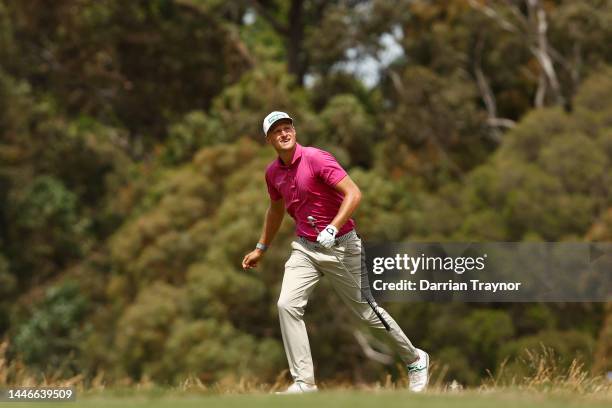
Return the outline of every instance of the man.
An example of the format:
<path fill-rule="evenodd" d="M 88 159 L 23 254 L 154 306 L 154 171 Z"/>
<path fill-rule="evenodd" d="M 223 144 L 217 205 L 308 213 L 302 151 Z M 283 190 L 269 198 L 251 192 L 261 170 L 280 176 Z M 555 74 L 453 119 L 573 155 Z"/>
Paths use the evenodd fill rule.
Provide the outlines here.
<path fill-rule="evenodd" d="M 361 191 L 330 153 L 315 148 L 298 145 L 292 119 L 287 113 L 274 111 L 263 120 L 263 129 L 267 142 L 273 146 L 279 156 L 267 168 L 265 176 L 270 199 L 262 233 L 255 249 L 244 257 L 241 265 L 246 269 L 255 267 L 272 241 L 282 222 L 285 209 L 295 219 L 297 238 L 292 244 L 292 253 L 286 264 L 278 306 L 282 337 L 290 369 L 294 382 L 284 393 L 300 393 L 316 391 L 313 364 L 308 338 L 303 318 L 304 310 L 310 294 L 322 276 L 326 276 L 342 299 L 358 316 L 372 327 L 385 330 L 383 323 L 362 296 L 358 282 L 363 282 L 367 294 L 371 297 L 362 265 L 362 243 L 355 231 L 355 223 L 351 216 L 360 203 Z M 388 334 L 398 347 L 402 360 L 407 364 L 411 390 L 418 393 L 427 387 L 429 359 L 428 353 L 414 347 L 398 325 L 386 311 L 379 306 L 378 310 L 390 328 Z M 315 217 L 318 234 L 308 220 L 309 216 Z M 345 266 L 354 276 L 348 276 Z"/>

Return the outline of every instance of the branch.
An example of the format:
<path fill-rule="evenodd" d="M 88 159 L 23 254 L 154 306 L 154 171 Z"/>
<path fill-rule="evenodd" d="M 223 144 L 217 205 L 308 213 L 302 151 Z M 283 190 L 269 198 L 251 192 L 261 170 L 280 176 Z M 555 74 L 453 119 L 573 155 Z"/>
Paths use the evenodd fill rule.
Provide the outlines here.
<path fill-rule="evenodd" d="M 495 20 L 499 23 L 501 27 L 507 31 L 513 32 L 517 32 L 519 31 L 516 26 L 511 23 L 500 15 L 496 10 L 490 7 L 483 4 L 476 0 L 468 0 L 471 7 L 483 13 L 487 16 Z"/>
<path fill-rule="evenodd" d="M 497 118 L 497 110 L 495 97 L 491 89 L 482 69 L 482 49 L 484 45 L 483 38 L 479 36 L 475 51 L 474 66 L 474 71 L 478 88 L 486 108 L 488 115 L 488 123 L 491 127 L 491 138 L 498 142 L 500 141 L 501 137 L 500 133 L 496 126 L 492 125 Z"/>
<path fill-rule="evenodd" d="M 289 27 L 283 25 L 270 13 L 268 11 L 259 1 L 255 0 L 250 0 L 249 3 L 255 8 L 257 13 L 261 15 L 264 19 L 268 21 L 275 31 L 285 36 L 289 35 Z"/>
<path fill-rule="evenodd" d="M 569 61 L 558 51 L 549 44 L 548 47 L 549 53 L 553 61 L 557 62 L 565 69 L 569 72 L 573 69 Z M 578 45 L 574 42 L 574 46 Z"/>
<path fill-rule="evenodd" d="M 547 38 L 547 32 L 548 26 L 546 13 L 542 5 L 540 0 L 526 0 L 527 8 L 529 14 L 528 17 L 524 16 L 513 1 L 506 0 L 506 6 L 520 24 L 520 28 L 513 24 L 502 16 L 493 8 L 476 0 L 468 0 L 471 7 L 482 12 L 487 16 L 495 20 L 505 30 L 522 35 L 531 53 L 535 56 L 541 69 L 541 73 L 538 80 L 538 88 L 536 92 L 534 103 L 537 107 L 544 106 L 547 91 L 550 86 L 554 94 L 555 103 L 560 104 L 564 103 L 560 85 L 557 77 L 552 59 L 555 55 L 555 51 L 549 46 Z M 557 52 L 557 60 L 561 59 Z"/>
<path fill-rule="evenodd" d="M 539 0 L 528 0 L 528 4 L 531 11 L 534 12 L 537 26 L 537 47 L 529 47 L 539 61 L 540 65 L 546 76 L 546 78 L 552 89 L 557 103 L 559 104 L 563 104 L 563 99 L 561 94 L 560 87 L 554 67 L 551 58 L 549 54 L 547 36 L 547 30 L 548 26 L 546 18 L 546 14 Z"/>
<path fill-rule="evenodd" d="M 214 19 L 212 20 L 216 22 L 219 29 L 225 33 L 228 39 L 238 53 L 251 68 L 256 65 L 255 59 L 252 56 L 247 47 L 236 32 L 225 24 Z M 182 7 L 195 13 L 209 17 L 213 14 L 207 7 L 207 6 L 202 3 L 191 0 L 174 0 L 178 6 Z"/>
<path fill-rule="evenodd" d="M 476 52 L 475 56 L 474 69 L 478 87 L 486 107 L 489 117 L 497 117 L 497 112 L 496 103 L 494 95 L 483 72 L 481 60 L 482 60 L 482 49 L 485 43 L 480 36 L 475 50 Z"/>
<path fill-rule="evenodd" d="M 322 0 L 318 2 L 315 2 L 314 12 L 313 14 L 316 21 L 320 21 L 322 18 L 325 11 L 325 10 L 330 3 L 328 0 Z"/>
<path fill-rule="evenodd" d="M 242 57 L 246 61 L 250 68 L 253 68 L 256 64 L 255 60 L 248 49 L 246 45 L 242 40 L 236 30 L 228 27 L 223 27 L 230 41 L 233 45 L 236 50 Z"/>
<path fill-rule="evenodd" d="M 512 128 L 516 126 L 516 122 L 510 119 L 504 118 L 495 118 L 491 117 L 487 119 L 487 124 L 491 125 L 489 126 L 497 127 Z"/>
<path fill-rule="evenodd" d="M 534 99 L 534 106 L 537 108 L 544 106 L 545 98 L 547 87 L 546 75 L 545 75 L 544 71 L 540 71 L 540 74 L 538 78 L 538 85 L 536 93 Z"/>
<path fill-rule="evenodd" d="M 391 68 L 388 72 L 394 89 L 395 89 L 399 96 L 402 97 L 405 95 L 405 88 L 402 80 L 398 74 L 394 71 Z"/>
<path fill-rule="evenodd" d="M 525 16 L 516 5 L 514 0 L 506 0 L 506 4 L 507 4 L 510 11 L 514 16 L 516 19 L 520 24 L 523 30 L 523 31 L 527 32 L 529 27 L 529 24 L 526 17 Z"/>

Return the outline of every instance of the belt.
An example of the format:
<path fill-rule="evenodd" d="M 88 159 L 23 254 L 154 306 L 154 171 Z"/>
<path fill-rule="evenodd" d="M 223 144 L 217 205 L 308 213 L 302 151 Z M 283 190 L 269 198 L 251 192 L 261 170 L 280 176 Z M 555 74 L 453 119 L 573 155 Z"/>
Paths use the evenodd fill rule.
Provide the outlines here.
<path fill-rule="evenodd" d="M 352 230 L 336 238 L 334 246 L 336 246 L 349 240 L 357 237 L 357 233 L 353 228 Z M 302 236 L 298 236 L 299 240 L 303 243 L 309 245 L 309 246 L 320 247 L 320 245 L 315 241 L 311 241 L 306 238 Z"/>

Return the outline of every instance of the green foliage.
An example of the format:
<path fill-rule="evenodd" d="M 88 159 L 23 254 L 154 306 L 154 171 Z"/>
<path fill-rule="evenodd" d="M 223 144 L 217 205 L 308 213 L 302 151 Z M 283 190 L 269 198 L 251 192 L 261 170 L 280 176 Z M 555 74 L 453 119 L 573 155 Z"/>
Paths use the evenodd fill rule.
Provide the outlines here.
<path fill-rule="evenodd" d="M 530 236 L 552 241 L 585 234 L 599 214 L 610 206 L 612 163 L 608 150 L 608 127 L 605 113 L 612 104 L 594 85 L 607 86 L 607 72 L 603 71 L 586 82 L 584 89 L 579 91 L 576 100 L 575 113 L 569 114 L 554 108 L 532 111 L 516 127 L 506 134 L 504 142 L 489 161 L 471 172 L 464 181 L 439 192 L 440 199 L 433 199 L 435 218 L 425 217 L 433 224 L 429 231 L 452 235 L 457 239 L 472 239 L 521 240 Z M 453 228 L 452 218 L 464 219 Z M 440 214 L 443 214 L 442 229 L 435 226 L 440 223 Z"/>
<path fill-rule="evenodd" d="M 19 58 L 11 58 L 2 64 L 30 79 L 38 79 L 41 91 L 54 93 L 69 110 L 94 117 L 108 124 L 124 126 L 134 133 L 131 149 L 135 152 L 152 147 L 154 139 L 160 139 L 165 132 L 168 121 L 197 107 L 210 105 L 210 101 L 223 87 L 237 78 L 248 66 L 229 30 L 224 27 L 223 10 L 163 0 L 127 3 L 115 0 L 81 3 L 68 0 L 57 1 L 52 9 L 44 8 L 38 0 L 6 3 L 6 12 L 15 23 L 12 34 L 19 33 L 20 42 L 16 45 Z M 141 138 L 144 133 L 155 138 Z M 33 16 L 30 10 L 40 10 Z"/>
<path fill-rule="evenodd" d="M 348 6 L 344 4 L 338 4 L 331 7 L 324 15 L 322 21 L 316 26 L 311 26 L 306 35 L 305 47 L 309 52 L 310 58 L 313 70 L 327 74 L 336 63 L 344 59 L 346 51 L 351 48 L 354 44 L 351 31 L 351 24 L 350 11 Z"/>
<path fill-rule="evenodd" d="M 449 370 L 449 377 L 466 384 L 475 385 L 485 375 L 487 370 L 493 372 L 497 367 L 500 348 L 513 338 L 515 334 L 514 324 L 508 311 L 479 307 L 472 310 L 466 304 L 451 304 L 447 305 L 423 305 L 428 309 L 426 333 L 424 335 L 423 347 L 440 350 L 439 362 Z"/>
<path fill-rule="evenodd" d="M 223 217 L 220 223 L 211 223 L 210 219 L 218 213 L 221 217 L 224 212 L 238 210 L 247 215 L 251 210 L 252 195 L 241 198 L 225 200 L 226 194 L 242 191 L 246 194 L 250 190 L 240 190 L 241 186 L 232 184 L 234 179 L 253 174 L 249 170 L 230 176 L 239 168 L 258 158 L 260 148 L 252 141 L 245 140 L 232 145 L 221 145 L 200 150 L 195 156 L 191 164 L 175 170 L 169 170 L 163 174 L 158 183 L 152 186 L 144 198 L 146 205 L 140 209 L 142 214 L 126 224 L 111 238 L 110 245 L 111 256 L 118 270 L 127 273 L 130 278 L 139 285 L 145 285 L 160 278 L 172 282 L 184 282 L 185 274 L 190 264 L 202 258 L 217 231 L 222 231 Z M 225 232 L 244 238 L 244 227 L 233 223 Z M 247 176 L 248 183 L 252 186 L 258 185 L 257 180 Z M 236 213 L 227 216 L 228 223 L 237 219 Z M 255 219 L 248 219 L 248 223 L 254 223 Z M 237 205 L 241 201 L 245 202 L 244 206 Z M 238 242 L 229 238 L 227 242 Z M 258 162 L 260 167 L 264 162 Z M 255 231 L 254 225 L 250 230 Z"/>
<path fill-rule="evenodd" d="M 514 334 L 514 330 L 513 323 L 507 311 L 497 310 L 474 310 L 466 317 L 463 324 L 467 335 L 467 341 L 464 345 L 464 351 L 472 356 L 482 355 L 478 360 L 479 366 L 495 369 L 499 350 Z"/>
<path fill-rule="evenodd" d="M 205 113 L 198 111 L 194 111 L 189 113 L 179 122 L 172 125 L 169 130 L 168 140 L 165 144 L 165 150 L 163 154 L 163 159 L 166 164 L 177 164 L 190 159 L 197 150 L 203 147 L 224 141 L 209 130 L 209 121 Z"/>
<path fill-rule="evenodd" d="M 76 197 L 73 193 L 66 189 L 62 183 L 55 178 L 43 176 L 34 180 L 31 186 L 27 189 L 20 205 L 21 211 L 17 220 L 20 226 L 27 229 L 58 228 L 61 232 L 67 231 L 75 227 L 76 222 Z"/>
<path fill-rule="evenodd" d="M 520 159 L 530 162 L 537 159 L 542 149 L 552 140 L 562 134 L 576 130 L 569 116 L 559 108 L 551 109 L 535 110 L 526 115 L 518 126 L 512 129 L 505 137 L 506 141 L 500 148 L 500 155 L 516 155 Z"/>
<path fill-rule="evenodd" d="M 293 78 L 289 76 L 282 65 L 270 63 L 261 68 L 249 71 L 235 84 L 224 89 L 222 93 L 214 99 L 211 109 L 211 122 L 209 130 L 216 141 L 235 141 L 244 137 L 249 137 L 263 143 L 265 139 L 261 125 L 263 117 L 261 112 L 269 112 L 275 110 L 283 110 L 295 113 L 294 118 L 302 129 L 308 117 L 306 98 L 302 90 L 297 87 Z"/>
<path fill-rule="evenodd" d="M 553 45 L 561 54 L 566 56 L 568 64 L 561 65 L 560 73 L 562 85 L 566 87 L 568 93 L 576 91 L 577 85 L 570 80 L 571 76 L 587 77 L 599 68 L 602 64 L 609 63 L 612 56 L 609 47 L 604 46 L 612 37 L 612 6 L 609 2 L 600 0 L 588 0 L 579 2 L 566 1 L 561 3 L 557 8 L 551 10 L 550 21 L 550 40 Z M 577 63 L 578 58 L 584 59 L 582 63 Z"/>
<path fill-rule="evenodd" d="M 451 378 L 459 383 L 468 385 L 477 384 L 479 379 L 479 375 L 474 369 L 472 362 L 473 362 L 465 353 L 461 346 L 449 346 L 447 347 L 440 348 L 436 355 L 436 361 L 445 368 L 447 378 Z"/>
<path fill-rule="evenodd" d="M 595 362 L 593 369 L 594 372 L 607 373 L 612 367 L 612 359 L 609 357 L 612 356 L 612 303 L 608 303 L 606 306 L 606 316 L 602 324 L 600 332 L 598 335 L 598 342 L 596 351 L 594 357 Z"/>
<path fill-rule="evenodd" d="M 368 91 L 364 84 L 352 75 L 345 72 L 340 71 L 330 73 L 329 75 L 323 76 L 317 79 L 309 90 L 310 99 L 313 107 L 317 112 L 322 110 L 336 95 L 350 95 L 354 98 L 356 98 L 368 114 L 378 113 L 381 109 L 381 97 L 377 90 Z"/>
<path fill-rule="evenodd" d="M 557 327 L 557 321 L 559 318 L 549 306 L 544 304 L 534 304 L 529 306 L 526 308 L 520 308 L 519 315 L 514 318 L 517 330 L 520 334 L 532 334 L 541 331 L 551 330 Z"/>
<path fill-rule="evenodd" d="M 21 246 L 25 243 L 29 249 L 28 254 L 23 254 L 15 266 L 19 270 L 24 273 L 30 268 L 37 270 L 37 278 L 46 277 L 53 272 L 54 263 L 64 264 L 69 260 L 79 256 L 83 250 L 87 250 L 87 234 L 88 220 L 79 218 L 76 195 L 65 187 L 62 182 L 51 176 L 39 176 L 25 190 L 22 197 L 17 198 L 13 216 L 15 220 L 15 234 L 19 236 Z"/>
<path fill-rule="evenodd" d="M 99 197 L 115 191 L 120 186 L 126 182 L 132 162 L 120 146 L 125 135 L 125 130 L 105 126 L 91 118 L 82 116 L 53 131 L 59 133 L 47 142 L 54 145 L 46 155 L 48 162 L 41 170 L 55 174 L 65 182 L 78 196 L 83 205 L 90 207 L 103 207 L 107 202 L 100 203 Z M 103 233 L 110 229 L 106 224 L 112 222 L 108 218 L 111 214 L 104 213 L 96 216 L 95 211 L 92 215 L 95 219 L 96 225 Z M 74 167 L 81 170 L 77 173 L 73 172 Z"/>
<path fill-rule="evenodd" d="M 126 372 L 134 378 L 139 378 L 154 369 L 155 364 L 159 364 L 160 359 L 163 355 L 164 347 L 166 341 L 171 332 L 173 322 L 180 317 L 182 307 L 184 310 L 184 298 L 180 289 L 161 282 L 157 282 L 141 291 L 134 303 L 130 305 L 118 321 L 115 333 L 117 352 L 118 358 Z"/>
<path fill-rule="evenodd" d="M 531 48 L 531 36 L 509 3 L 492 2 L 491 7 L 519 29 L 509 30 L 468 2 L 385 1 L 353 2 L 258 2 L 265 12 L 244 2 L 200 1 L 80 2 L 61 0 L 46 8 L 39 0 L 0 3 L 0 335 L 6 333 L 28 366 L 43 375 L 83 373 L 89 379 L 104 372 L 110 382 L 123 377 L 177 384 L 194 375 L 206 383 L 240 378 L 273 381 L 285 365 L 275 305 L 294 225 L 286 220 L 259 268 L 242 271 L 239 262 L 257 240 L 268 201 L 262 172 L 275 155 L 261 133 L 261 120 L 269 110 L 286 110 L 294 117 L 299 143 L 329 149 L 346 168 L 364 193 L 356 218 L 360 234 L 368 241 L 438 240 L 443 241 L 610 240 L 612 236 L 612 72 L 610 66 L 610 5 L 605 1 L 547 2 L 548 40 L 565 105 L 561 108 L 548 94 L 542 109 L 532 109 L 542 70 Z M 448 368 L 448 377 L 472 385 L 510 355 L 513 373 L 529 373 L 515 361 L 542 342 L 562 355 L 588 354 L 603 319 L 600 306 L 409 304 L 385 304 L 412 340 Z M 319 378 L 371 381 L 384 375 L 386 368 L 365 359 L 354 339 L 351 317 L 324 279 L 307 310 Z M 392 37 L 404 54 L 377 67 L 382 80 L 370 89 L 344 67 L 364 57 L 384 59 L 383 36 Z M 492 128 L 490 115 L 517 121 L 512 129 Z M 605 355 L 609 336 L 601 335 L 600 351 Z M 480 73 L 491 90 L 486 102 Z M 30 304 L 37 293 L 47 293 L 43 301 Z"/>
<path fill-rule="evenodd" d="M 5 256 L 0 253 L 0 296 L 3 298 L 7 298 L 11 296 L 15 290 L 17 285 L 16 284 L 17 282 L 15 277 L 10 271 L 9 267 L 9 263 Z"/>
<path fill-rule="evenodd" d="M 80 371 L 79 362 L 81 343 L 85 336 L 92 328 L 85 324 L 84 319 L 89 310 L 89 300 L 80 292 L 80 287 L 75 281 L 66 281 L 60 286 L 55 286 L 48 289 L 43 300 L 34 307 L 31 317 L 16 328 L 16 333 L 14 337 L 14 348 L 23 358 L 25 362 L 44 371 L 55 372 L 67 377 L 76 375 Z"/>
<path fill-rule="evenodd" d="M 612 240 L 612 207 L 606 210 L 593 224 L 587 234 L 587 239 L 594 241 L 599 241 L 604 242 Z"/>
<path fill-rule="evenodd" d="M 472 167 L 484 157 L 486 145 L 484 130 L 484 116 L 474 103 L 475 87 L 466 80 L 464 73 L 458 72 L 448 77 L 441 77 L 424 67 L 407 67 L 401 74 L 395 73 L 393 96 L 393 104 L 382 116 L 386 138 L 376 164 L 394 179 L 407 175 L 424 179 L 430 185 L 436 186 Z M 469 156 L 469 161 L 462 161 Z"/>
<path fill-rule="evenodd" d="M 612 67 L 605 66 L 585 80 L 576 96 L 574 106 L 576 117 L 582 131 L 591 136 L 601 133 L 601 138 L 605 135 L 609 136 L 612 125 L 611 113 L 612 109 L 612 97 L 609 91 L 612 86 Z M 610 144 L 608 141 L 606 152 L 610 153 Z"/>
<path fill-rule="evenodd" d="M 9 300 L 15 295 L 17 287 L 17 278 L 11 273 L 9 263 L 5 256 L 0 253 L 0 300 L 0 325 L 0 333 L 2 333 L 9 328 L 10 322 L 10 305 Z"/>
<path fill-rule="evenodd" d="M 243 326 L 251 322 L 253 318 L 258 317 L 257 305 L 262 301 L 266 290 L 261 280 L 250 274 L 235 271 L 228 262 L 210 262 L 195 264 L 188 270 L 187 285 L 191 310 L 194 315 L 204 317 L 214 317 L 220 319 L 227 319 Z"/>
<path fill-rule="evenodd" d="M 227 322 L 222 322 L 210 319 L 189 322 L 179 321 L 174 325 L 172 334 L 167 343 L 163 360 L 164 365 L 162 371 L 158 373 L 160 377 L 180 379 L 192 375 L 196 375 L 203 381 L 208 382 L 242 378 L 273 379 L 284 362 L 284 354 L 281 346 L 277 340 L 269 339 L 257 339 L 247 334 L 239 332 Z"/>
<path fill-rule="evenodd" d="M 324 110 L 319 115 L 325 126 L 324 135 L 317 141 L 317 145 L 324 149 L 332 151 L 336 149 L 346 152 L 350 160 L 342 162 L 346 165 L 369 167 L 372 159 L 372 150 L 377 138 L 377 134 L 373 119 L 365 110 L 358 99 L 354 95 L 340 94 L 335 96 L 329 101 Z"/>
<path fill-rule="evenodd" d="M 160 282 L 156 282 L 141 292 L 135 302 L 126 311 L 117 325 L 116 338 L 118 357 L 127 373 L 136 378 L 144 376 L 163 383 L 174 383 L 191 375 L 196 375 L 206 382 L 232 377 L 255 375 L 259 378 L 272 378 L 279 365 L 282 353 L 280 346 L 276 340 L 266 339 L 259 341 L 253 337 L 237 330 L 219 314 L 220 321 L 214 318 L 187 320 L 188 315 L 185 294 L 182 290 Z M 203 283 L 212 290 L 222 289 L 222 293 L 212 293 L 219 303 L 222 299 L 242 299 L 241 295 L 249 293 L 246 287 L 242 286 L 234 280 L 227 283 L 238 293 L 225 292 L 227 285 L 223 285 L 211 278 L 218 277 L 225 280 L 228 276 L 221 271 L 214 270 Z M 198 296 L 202 296 L 206 290 L 196 290 Z M 197 280 L 197 268 L 193 279 Z"/>
<path fill-rule="evenodd" d="M 369 241 L 398 241 L 412 231 L 415 214 L 410 210 L 416 207 L 414 202 L 416 197 L 406 191 L 406 186 L 400 182 L 390 180 L 375 172 L 368 172 L 358 169 L 351 172 L 351 177 L 362 190 L 362 200 L 355 218 L 360 221 L 358 226 L 360 233 Z"/>
<path fill-rule="evenodd" d="M 15 45 L 13 36 L 12 25 L 10 18 L 7 11 L 7 7 L 2 3 L 0 3 L 0 58 L 3 60 L 12 57 L 15 49 Z"/>
<path fill-rule="evenodd" d="M 10 220 L 0 231 L 0 240 L 5 243 L 7 253 L 20 281 L 40 282 L 89 251 L 97 239 L 101 240 L 116 227 L 119 217 L 112 194 L 118 191 L 126 181 L 131 162 L 119 146 L 125 132 L 115 128 L 106 127 L 91 119 L 83 116 L 69 121 L 59 110 L 52 98 L 37 98 L 26 82 L 14 79 L 0 71 L 0 104 L 3 108 L 0 117 L 3 131 L 0 137 L 0 178 L 3 189 L 0 198 L 0 218 Z"/>

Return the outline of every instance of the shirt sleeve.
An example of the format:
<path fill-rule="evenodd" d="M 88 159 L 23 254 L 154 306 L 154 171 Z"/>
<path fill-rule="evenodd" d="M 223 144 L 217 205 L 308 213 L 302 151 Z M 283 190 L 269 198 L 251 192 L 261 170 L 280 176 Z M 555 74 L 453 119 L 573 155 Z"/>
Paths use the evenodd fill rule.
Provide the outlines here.
<path fill-rule="evenodd" d="M 325 183 L 333 187 L 343 179 L 347 174 L 334 157 L 334 156 L 327 152 L 322 150 L 317 150 L 316 154 L 313 154 L 310 161 L 315 175 L 321 179 Z"/>
<path fill-rule="evenodd" d="M 283 197 L 280 193 L 272 183 L 269 178 L 269 176 L 268 172 L 266 172 L 265 177 L 267 187 L 270 198 L 273 201 L 277 201 Z"/>

